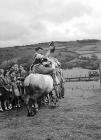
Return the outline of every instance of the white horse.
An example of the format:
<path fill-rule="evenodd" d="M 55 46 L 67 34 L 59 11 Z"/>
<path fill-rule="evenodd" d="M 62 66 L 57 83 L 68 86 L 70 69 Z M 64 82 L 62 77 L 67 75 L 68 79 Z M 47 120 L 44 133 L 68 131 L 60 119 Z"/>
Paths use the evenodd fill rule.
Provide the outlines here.
<path fill-rule="evenodd" d="M 53 80 L 51 76 L 49 75 L 35 74 L 31 74 L 25 78 L 24 85 L 24 95 L 23 97 L 25 102 L 27 106 L 28 113 L 29 117 L 31 115 L 33 115 L 32 108 L 33 102 L 35 106 L 35 110 L 33 111 L 36 111 L 38 107 L 37 100 L 38 102 L 38 99 L 51 93 L 53 89 Z"/>

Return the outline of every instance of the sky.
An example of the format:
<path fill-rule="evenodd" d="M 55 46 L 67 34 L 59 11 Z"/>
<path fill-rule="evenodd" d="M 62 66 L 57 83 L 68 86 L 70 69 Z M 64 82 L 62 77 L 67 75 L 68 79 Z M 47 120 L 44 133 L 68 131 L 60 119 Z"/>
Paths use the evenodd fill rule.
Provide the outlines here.
<path fill-rule="evenodd" d="M 38 43 L 42 42 L 57 41 L 65 41 L 83 39 L 90 39 L 92 38 L 101 39 L 101 0 L 0 0 L 0 47 L 4 47 L 20 45 L 24 45 Z"/>

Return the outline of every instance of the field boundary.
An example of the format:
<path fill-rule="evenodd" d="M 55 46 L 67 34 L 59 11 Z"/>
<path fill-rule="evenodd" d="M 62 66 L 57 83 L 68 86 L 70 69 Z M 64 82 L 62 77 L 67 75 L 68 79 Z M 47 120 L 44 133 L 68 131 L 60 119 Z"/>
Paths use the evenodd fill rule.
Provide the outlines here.
<path fill-rule="evenodd" d="M 83 77 L 81 76 L 77 77 L 69 77 L 65 78 L 65 82 L 74 82 L 87 81 L 98 81 L 99 80 L 99 76 L 92 76 L 94 77 L 84 76 Z"/>

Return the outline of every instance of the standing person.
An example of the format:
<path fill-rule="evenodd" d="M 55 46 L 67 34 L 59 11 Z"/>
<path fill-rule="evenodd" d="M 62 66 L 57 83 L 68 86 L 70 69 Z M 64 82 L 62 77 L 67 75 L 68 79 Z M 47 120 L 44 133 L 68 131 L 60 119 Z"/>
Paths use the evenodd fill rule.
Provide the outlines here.
<path fill-rule="evenodd" d="M 25 78 L 27 74 L 27 72 L 21 64 L 19 67 L 19 69 L 20 77 Z"/>
<path fill-rule="evenodd" d="M 21 64 L 19 67 L 19 78 L 18 76 L 19 82 L 19 87 L 18 85 L 19 90 L 21 93 L 22 95 L 24 92 L 24 90 L 23 85 L 24 87 L 23 83 L 24 85 L 24 80 L 27 75 L 27 72 Z"/>
<path fill-rule="evenodd" d="M 5 73 L 4 69 L 0 69 L 0 84 L 1 86 L 4 85 L 2 86 L 6 85 L 7 85 L 7 84 L 6 80 L 4 76 L 4 71 Z"/>
<path fill-rule="evenodd" d="M 10 87 L 11 84 L 11 80 L 9 71 L 7 70 L 4 75 L 6 82 Z"/>
<path fill-rule="evenodd" d="M 10 76 L 12 81 L 16 81 L 17 79 L 17 75 L 18 77 L 19 71 L 18 64 L 13 64 L 15 65 L 11 68 L 10 72 Z"/>

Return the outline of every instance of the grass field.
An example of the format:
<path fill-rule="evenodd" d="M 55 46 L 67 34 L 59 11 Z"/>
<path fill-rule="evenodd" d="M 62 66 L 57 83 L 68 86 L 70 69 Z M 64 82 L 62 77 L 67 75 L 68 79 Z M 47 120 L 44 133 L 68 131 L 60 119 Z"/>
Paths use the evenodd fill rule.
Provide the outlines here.
<path fill-rule="evenodd" d="M 57 107 L 53 109 L 48 107 L 43 108 L 33 117 L 28 117 L 26 116 L 27 112 L 25 107 L 22 108 L 18 110 L 7 111 L 3 113 L 0 112 L 0 140 L 101 140 L 101 92 L 100 85 L 99 81 L 95 82 L 91 82 L 81 82 L 65 83 L 65 98 L 60 100 L 58 103 Z"/>

